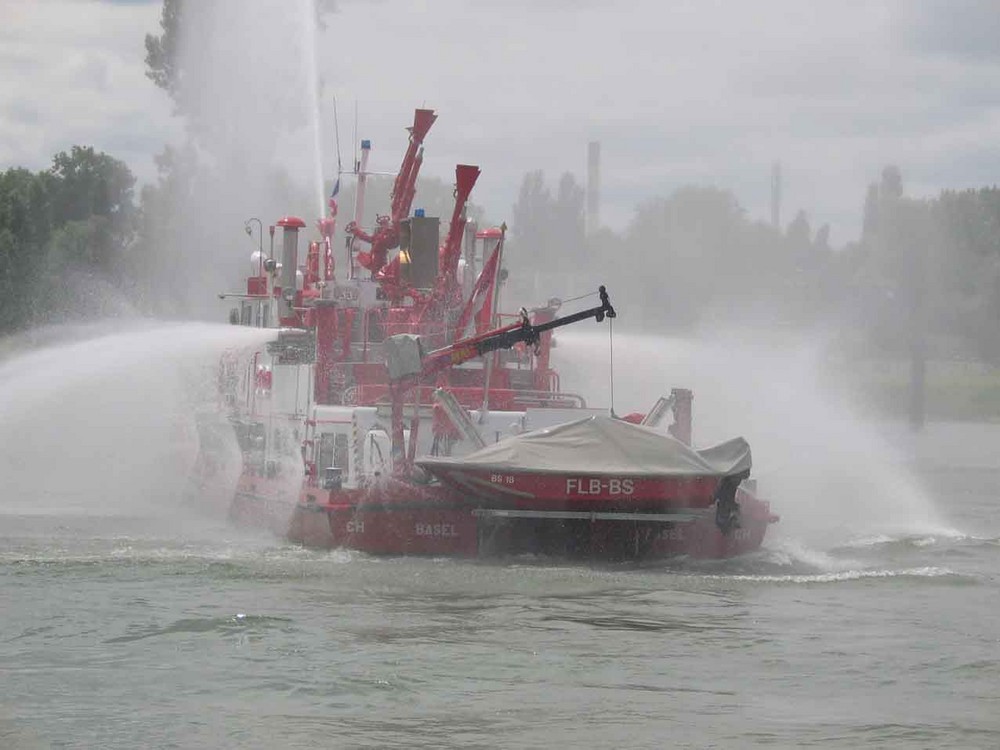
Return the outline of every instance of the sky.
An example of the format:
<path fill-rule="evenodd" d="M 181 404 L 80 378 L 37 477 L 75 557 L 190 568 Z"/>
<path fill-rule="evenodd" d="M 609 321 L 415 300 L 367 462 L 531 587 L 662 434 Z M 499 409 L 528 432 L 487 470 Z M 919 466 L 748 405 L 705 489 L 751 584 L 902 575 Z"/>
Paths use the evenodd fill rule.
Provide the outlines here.
<path fill-rule="evenodd" d="M 432 107 L 440 115 L 428 138 L 423 172 L 452 182 L 455 163 L 475 163 L 484 170 L 472 198 L 492 219 L 508 219 L 524 173 L 541 168 L 553 188 L 564 171 L 585 182 L 587 142 L 601 142 L 601 221 L 614 230 L 625 229 L 637 205 L 689 183 L 731 189 L 751 219 L 769 220 L 772 163 L 781 162 L 783 179 L 782 224 L 804 209 L 814 228 L 829 222 L 834 246 L 857 238 L 866 187 L 888 162 L 900 166 L 908 196 L 929 197 L 942 190 L 994 185 L 1000 170 L 1000 3 L 992 0 L 632 0 L 339 0 L 319 33 L 317 53 L 322 171 L 330 181 L 337 165 L 337 129 L 343 162 L 350 164 L 356 110 L 359 136 L 373 141 L 372 168 L 394 171 L 401 157 L 414 107 Z M 0 167 L 47 168 L 54 154 L 75 144 L 92 145 L 126 162 L 141 181 L 155 180 L 154 154 L 184 135 L 167 96 L 144 77 L 144 35 L 158 32 L 161 2 L 90 0 L 0 0 Z M 246 0 L 244 17 L 228 31 L 233 68 L 245 54 L 301 53 L 301 24 L 254 23 L 253 3 L 278 0 Z M 263 109 L 279 99 L 260 89 L 241 94 Z"/>

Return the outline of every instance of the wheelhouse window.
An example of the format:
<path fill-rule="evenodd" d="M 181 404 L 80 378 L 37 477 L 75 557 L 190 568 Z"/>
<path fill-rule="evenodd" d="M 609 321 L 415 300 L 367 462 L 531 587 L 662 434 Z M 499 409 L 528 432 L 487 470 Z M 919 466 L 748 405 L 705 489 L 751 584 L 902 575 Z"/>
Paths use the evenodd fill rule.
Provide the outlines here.
<path fill-rule="evenodd" d="M 319 466 L 322 470 L 331 467 L 339 468 L 345 471 L 348 469 L 348 435 L 344 433 L 322 433 L 320 442 Z"/>

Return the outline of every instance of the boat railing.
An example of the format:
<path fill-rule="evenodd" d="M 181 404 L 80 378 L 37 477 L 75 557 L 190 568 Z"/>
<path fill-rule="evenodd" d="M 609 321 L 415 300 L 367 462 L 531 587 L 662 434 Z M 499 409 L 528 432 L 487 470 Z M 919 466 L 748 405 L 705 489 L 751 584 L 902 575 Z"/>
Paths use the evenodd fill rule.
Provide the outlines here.
<path fill-rule="evenodd" d="M 588 404 L 582 395 L 569 392 L 554 392 L 543 390 L 495 389 L 490 391 L 493 408 L 500 411 L 517 410 L 532 408 L 586 409 Z M 340 392 L 337 403 L 348 406 L 367 404 L 388 404 L 388 386 L 380 385 L 353 385 Z M 477 408 L 481 400 L 482 388 L 476 387 L 462 387 L 448 389 L 456 394 L 464 407 L 471 409 Z M 420 402 L 431 405 L 435 386 L 421 386 Z"/>
<path fill-rule="evenodd" d="M 515 401 L 520 405 L 535 407 L 566 408 L 566 402 L 570 402 L 569 408 L 588 408 L 584 397 L 579 394 L 568 392 L 556 392 L 544 390 L 516 390 Z"/>

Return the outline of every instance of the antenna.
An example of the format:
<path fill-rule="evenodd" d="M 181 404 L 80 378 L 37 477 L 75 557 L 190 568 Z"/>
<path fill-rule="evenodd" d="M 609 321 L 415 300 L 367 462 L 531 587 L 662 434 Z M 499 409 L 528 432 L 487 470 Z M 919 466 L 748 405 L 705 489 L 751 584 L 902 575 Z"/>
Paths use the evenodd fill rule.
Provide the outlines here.
<path fill-rule="evenodd" d="M 357 174 L 360 167 L 360 160 L 358 154 L 358 103 L 355 99 L 354 108 L 354 133 L 353 137 L 354 153 L 354 173 Z"/>

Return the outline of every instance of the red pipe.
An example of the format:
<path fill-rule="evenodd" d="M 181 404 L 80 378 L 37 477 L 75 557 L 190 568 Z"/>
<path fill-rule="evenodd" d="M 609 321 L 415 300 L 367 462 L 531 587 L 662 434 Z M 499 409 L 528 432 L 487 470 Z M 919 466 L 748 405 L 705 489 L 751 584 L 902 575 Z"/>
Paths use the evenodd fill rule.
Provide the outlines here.
<path fill-rule="evenodd" d="M 316 375 L 314 383 L 314 398 L 317 404 L 329 404 L 330 379 L 335 361 L 334 346 L 337 337 L 337 308 L 331 305 L 322 305 L 314 308 L 316 324 L 317 350 Z"/>

